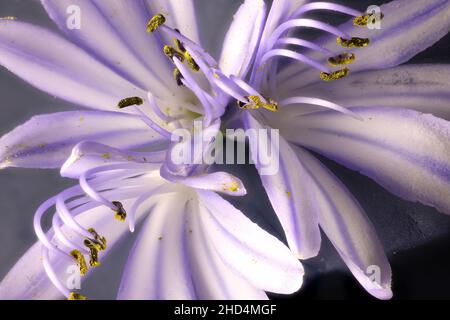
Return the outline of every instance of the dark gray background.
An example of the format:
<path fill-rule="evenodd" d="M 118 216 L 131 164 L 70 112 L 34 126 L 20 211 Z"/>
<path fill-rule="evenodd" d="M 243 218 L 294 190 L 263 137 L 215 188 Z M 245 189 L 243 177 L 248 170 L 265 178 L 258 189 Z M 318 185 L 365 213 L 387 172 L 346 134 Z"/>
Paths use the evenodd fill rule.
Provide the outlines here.
<path fill-rule="evenodd" d="M 375 225 L 390 258 L 394 274 L 394 291 L 396 298 L 450 298 L 450 256 L 450 218 L 428 207 L 404 201 L 391 195 L 370 180 L 327 160 L 321 158 L 346 184 L 359 200 Z M 36 239 L 32 226 L 32 217 L 38 205 L 52 195 L 74 183 L 60 178 L 57 171 L 47 170 L 7 169 L 0 171 L 0 280 Z M 40 92 L 2 68 L 0 72 L 0 93 L 1 101 L 0 136 L 37 114 L 48 113 L 71 109 L 70 104 Z M 305 262 L 308 276 L 303 289 L 296 297 L 313 298 L 368 298 L 368 296 L 351 277 L 329 243 L 325 242 L 319 257 Z M 208 44 L 208 49 L 217 57 L 222 39 L 233 13 L 242 1 L 236 0 L 196 0 L 201 19 L 203 43 Z M 119 281 L 123 262 L 132 243 L 133 235 L 129 240 L 122 244 L 98 271 L 83 288 L 91 298 L 114 298 Z M 0 0 L 0 16 L 15 16 L 20 19 L 49 27 L 56 30 L 37 0 Z M 431 48 L 413 59 L 413 63 L 449 62 L 450 44 L 448 36 Z M 240 205 L 257 214 L 270 214 L 270 206 L 265 198 L 255 207 L 251 207 L 247 197 L 238 201 Z M 339 2 L 364 10 L 369 4 L 380 4 L 388 1 L 368 1 L 355 0 Z M 246 168 L 245 180 L 254 185 L 258 178 L 250 168 Z M 253 190 L 253 195 L 261 197 L 262 189 Z"/>

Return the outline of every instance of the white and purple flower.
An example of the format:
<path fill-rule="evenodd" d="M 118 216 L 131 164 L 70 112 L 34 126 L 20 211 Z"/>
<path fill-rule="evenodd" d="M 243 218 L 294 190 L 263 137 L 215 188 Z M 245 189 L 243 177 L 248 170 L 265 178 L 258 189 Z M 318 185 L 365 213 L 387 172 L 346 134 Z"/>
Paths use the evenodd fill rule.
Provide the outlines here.
<path fill-rule="evenodd" d="M 35 214 L 35 229 L 40 241 L 22 258 L 0 285 L 0 298 L 83 298 L 65 287 L 60 275 L 75 259 L 82 273 L 88 272 L 87 257 L 92 268 L 98 265 L 103 254 L 137 223 L 145 219 L 142 230 L 125 268 L 118 298 L 267 298 L 265 292 L 293 293 L 301 286 L 303 269 L 298 259 L 309 259 L 319 253 L 322 229 L 359 282 L 372 295 L 383 300 L 391 297 L 391 269 L 372 224 L 348 189 L 309 151 L 317 152 L 364 174 L 398 196 L 432 206 L 445 213 L 450 213 L 449 174 L 448 76 L 442 73 L 448 66 L 399 66 L 443 37 L 450 29 L 450 3 L 445 0 L 419 1 L 396 0 L 381 7 L 382 29 L 365 28 L 373 17 L 338 4 L 297 0 L 276 0 L 267 12 L 264 0 L 246 0 L 239 9 L 225 39 L 219 63 L 201 47 L 192 2 L 185 0 L 124 1 L 42 0 L 45 9 L 69 40 L 39 27 L 9 19 L 0 20 L 0 63 L 39 89 L 91 110 L 66 112 L 36 117 L 0 139 L 0 166 L 5 167 L 60 168 L 63 176 L 79 179 L 79 184 L 46 201 Z M 242 195 L 247 192 L 239 179 L 225 172 L 212 172 L 204 165 L 180 165 L 173 162 L 170 153 L 181 144 L 193 144 L 193 140 L 173 140 L 173 131 L 182 128 L 196 133 L 193 123 L 199 119 L 213 138 L 222 126 L 237 125 L 247 129 L 277 128 L 281 131 L 279 172 L 273 175 L 261 174 L 261 180 L 283 228 L 290 251 L 278 240 L 263 230 L 217 194 Z M 337 27 L 304 16 L 314 10 L 353 16 L 350 22 Z M 82 28 L 75 31 L 66 29 L 66 8 L 75 3 L 85 15 Z M 45 233 L 40 226 L 41 216 L 55 205 L 52 229 Z M 302 36 L 305 27 L 325 32 L 325 36 L 311 42 Z M 257 149 L 251 136 L 249 142 L 258 171 L 262 172 L 258 159 L 266 150 Z M 114 222 L 114 215 L 129 224 Z M 375 266 L 379 277 L 371 278 Z"/>

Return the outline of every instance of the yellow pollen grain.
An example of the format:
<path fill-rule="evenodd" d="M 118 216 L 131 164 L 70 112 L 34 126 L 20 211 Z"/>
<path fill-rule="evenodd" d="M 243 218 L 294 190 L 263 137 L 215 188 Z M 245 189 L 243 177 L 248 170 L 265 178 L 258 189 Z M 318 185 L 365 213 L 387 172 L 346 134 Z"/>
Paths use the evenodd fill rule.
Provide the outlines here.
<path fill-rule="evenodd" d="M 71 292 L 67 300 L 87 300 L 87 297 L 77 293 L 73 292 Z"/>
<path fill-rule="evenodd" d="M 233 181 L 230 183 L 225 185 L 224 190 L 225 191 L 237 192 L 239 189 L 239 183 L 235 181 Z"/>
<path fill-rule="evenodd" d="M 347 76 L 348 75 L 350 70 L 347 68 L 343 68 L 345 69 L 338 70 L 330 73 L 322 72 L 320 75 L 321 79 L 328 82 L 329 81 L 337 80 Z"/>
<path fill-rule="evenodd" d="M 238 105 L 242 108 L 245 109 L 256 109 L 263 108 L 272 112 L 277 112 L 278 110 L 278 103 L 275 101 L 271 99 L 266 99 L 268 100 L 267 102 L 263 102 L 261 98 L 256 95 L 252 95 L 247 97 L 251 102 L 250 104 Z"/>
<path fill-rule="evenodd" d="M 196 72 L 200 70 L 200 67 L 198 65 L 189 53 L 186 51 L 184 54 L 186 60 L 189 67 L 194 71 L 196 71 Z"/>
<path fill-rule="evenodd" d="M 353 23 L 356 26 L 366 27 L 369 23 L 369 20 L 370 18 L 373 24 L 376 20 L 381 20 L 384 18 L 384 14 L 382 13 L 375 13 L 371 14 L 368 14 L 364 15 L 354 18 Z"/>
<path fill-rule="evenodd" d="M 85 239 L 87 240 L 84 240 L 84 244 L 90 251 L 90 266 L 93 267 L 98 267 L 100 264 L 98 254 L 100 246 L 89 239 Z"/>
<path fill-rule="evenodd" d="M 157 14 L 154 16 L 148 21 L 147 26 L 147 32 L 151 33 L 155 31 L 162 25 L 166 22 L 166 18 L 161 14 Z"/>
<path fill-rule="evenodd" d="M 116 210 L 114 210 L 115 214 L 115 217 L 118 221 L 123 222 L 126 220 L 127 214 L 121 202 L 117 201 L 113 201 L 112 203 L 115 207 L 116 205 Z"/>
<path fill-rule="evenodd" d="M 109 153 L 104 153 L 103 155 L 102 153 L 102 158 L 107 159 L 111 159 L 111 154 Z"/>
<path fill-rule="evenodd" d="M 71 251 L 70 254 L 77 262 L 78 266 L 79 266 L 80 272 L 81 275 L 85 275 L 87 273 L 88 269 L 84 256 L 80 251 L 75 249 L 76 250 Z"/>
<path fill-rule="evenodd" d="M 120 101 L 119 100 L 118 107 L 121 109 L 131 106 L 136 105 L 142 105 L 144 102 L 142 98 L 138 97 L 127 97 L 129 98 L 125 98 Z"/>
<path fill-rule="evenodd" d="M 350 64 L 354 62 L 356 57 L 354 53 L 342 53 L 344 54 L 340 54 L 334 57 L 330 57 L 328 60 L 328 63 L 332 66 L 346 65 Z"/>
<path fill-rule="evenodd" d="M 370 43 L 370 39 L 368 38 L 363 38 L 353 37 L 350 39 L 345 39 L 341 37 L 338 37 L 337 39 L 337 43 L 341 46 L 345 48 L 358 48 L 367 47 Z"/>

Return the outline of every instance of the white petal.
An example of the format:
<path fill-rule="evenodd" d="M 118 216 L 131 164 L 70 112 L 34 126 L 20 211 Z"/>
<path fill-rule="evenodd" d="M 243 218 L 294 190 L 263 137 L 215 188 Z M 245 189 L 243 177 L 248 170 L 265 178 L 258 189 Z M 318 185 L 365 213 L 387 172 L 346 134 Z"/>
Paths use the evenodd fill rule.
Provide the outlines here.
<path fill-rule="evenodd" d="M 300 259 L 307 259 L 316 256 L 320 248 L 320 231 L 318 225 L 318 218 L 308 196 L 308 176 L 304 174 L 304 169 L 293 150 L 282 136 L 278 141 L 271 139 L 263 127 L 250 113 L 246 113 L 245 118 L 245 125 L 248 130 L 249 128 L 259 130 L 258 137 L 252 134 L 249 138 L 252 157 L 260 174 L 261 180 L 285 233 L 290 249 L 297 254 Z M 264 168 L 259 159 L 263 158 L 260 154 L 266 155 L 271 154 L 273 160 L 275 155 L 279 155 L 279 167 L 276 171 L 269 173 L 264 173 Z M 260 139 L 262 134 L 267 135 L 269 143 L 262 143 Z M 277 149 L 268 152 L 268 145 Z"/>
<path fill-rule="evenodd" d="M 265 17 L 266 9 L 264 1 L 260 0 L 246 0 L 241 6 L 236 13 L 224 41 L 221 57 L 219 63 L 220 68 L 227 76 L 232 75 L 239 77 L 245 77 L 255 53 L 262 30 Z"/>
<path fill-rule="evenodd" d="M 424 114 L 411 110 L 396 108 L 363 107 L 350 109 L 365 120 L 360 121 L 330 112 L 321 112 L 291 119 L 291 123 L 286 125 L 285 136 L 288 140 L 307 147 L 328 157 L 350 168 L 370 177 L 391 192 L 410 201 L 418 201 L 436 208 L 444 213 L 450 214 L 450 160 L 449 156 L 450 126 L 449 122 L 428 114 Z"/>
<path fill-rule="evenodd" d="M 129 37 L 134 37 L 134 34 L 127 34 L 126 37 L 123 33 L 127 31 L 131 31 L 129 27 L 120 31 L 116 28 L 121 20 L 126 18 L 145 21 L 145 16 L 140 16 L 137 8 L 130 8 L 126 11 L 122 10 L 116 12 L 112 18 L 106 15 L 102 12 L 102 8 L 96 5 L 93 1 L 79 0 L 41 0 L 49 15 L 55 22 L 61 30 L 65 32 L 71 41 L 91 53 L 110 68 L 123 76 L 131 82 L 143 89 L 169 95 L 167 91 L 167 87 L 158 80 L 158 71 L 162 75 L 166 74 L 168 78 L 171 74 L 171 70 L 166 63 L 162 62 L 155 65 L 161 67 L 154 71 L 148 69 L 146 64 L 130 48 L 133 43 L 126 42 Z M 74 6 L 78 6 L 80 14 L 80 28 L 70 29 L 67 10 Z M 147 41 L 156 41 L 155 35 L 149 35 Z M 145 31 L 146 26 L 145 22 L 141 27 Z M 133 15 L 130 17 L 126 17 L 127 13 Z M 134 31 L 140 33 L 139 28 Z M 158 55 L 163 56 L 162 51 Z M 154 56 L 158 56 L 155 51 Z"/>
<path fill-rule="evenodd" d="M 138 117 L 127 114 L 116 112 L 88 111 L 76 111 L 36 116 L 24 124 L 18 127 L 0 139 L 0 168 L 7 167 L 52 168 L 61 166 L 70 154 L 71 149 L 80 141 L 87 140 L 105 143 L 118 148 L 128 149 L 147 146 L 162 140 L 159 134 L 148 128 Z"/>
<path fill-rule="evenodd" d="M 215 193 L 208 191 L 197 191 L 199 195 L 202 224 L 210 240 L 225 264 L 256 287 L 266 291 L 281 293 L 292 293 L 297 291 L 302 283 L 303 269 L 300 263 L 284 244 L 252 222 L 234 207 Z"/>
<path fill-rule="evenodd" d="M 121 99 L 134 96 L 145 96 L 143 91 L 135 86 L 101 63 L 84 51 L 61 37 L 45 29 L 26 23 L 10 20 L 0 20 L 0 64 L 38 88 L 50 94 L 86 107 L 107 110 L 114 110 Z"/>
<path fill-rule="evenodd" d="M 196 296 L 190 275 L 190 271 L 187 267 L 188 259 L 186 255 L 185 210 L 187 198 L 180 192 L 161 196 L 142 229 L 139 238 L 136 242 L 130 254 L 123 276 L 118 295 L 119 299 L 192 299 Z"/>
<path fill-rule="evenodd" d="M 314 200 L 319 211 L 321 227 L 353 274 L 365 289 L 371 294 L 380 299 L 388 299 L 392 298 L 391 283 L 391 269 L 386 257 L 382 246 L 370 221 L 366 216 L 363 210 L 344 185 L 317 160 L 303 149 L 297 148 L 297 154 L 309 173 L 313 181 L 309 186 L 315 193 Z"/>
<path fill-rule="evenodd" d="M 263 290 L 254 287 L 234 270 L 225 265 L 220 257 L 220 253 L 216 251 L 208 237 L 201 223 L 201 212 L 199 206 L 198 199 L 194 199 L 189 201 L 187 206 L 188 214 L 186 218 L 186 231 L 188 235 L 187 240 L 187 247 L 189 254 L 190 269 L 196 290 L 196 295 L 198 299 L 218 299 L 222 300 L 235 299 L 246 299 L 254 300 L 267 299 L 267 296 Z"/>

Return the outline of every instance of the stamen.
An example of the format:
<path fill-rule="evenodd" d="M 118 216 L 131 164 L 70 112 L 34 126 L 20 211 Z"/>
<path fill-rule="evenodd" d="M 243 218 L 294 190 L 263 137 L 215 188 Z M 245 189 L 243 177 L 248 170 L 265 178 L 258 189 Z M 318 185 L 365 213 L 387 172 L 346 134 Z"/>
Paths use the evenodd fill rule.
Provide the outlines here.
<path fill-rule="evenodd" d="M 115 214 L 115 218 L 123 223 L 126 219 L 127 214 L 121 202 L 117 201 L 113 201 L 112 204 L 116 207 Z"/>
<path fill-rule="evenodd" d="M 168 45 L 166 45 L 163 47 L 163 51 L 165 55 L 171 59 L 173 59 L 175 55 L 179 60 L 184 61 L 184 55 L 176 50 L 172 47 Z"/>
<path fill-rule="evenodd" d="M 314 2 L 304 5 L 303 5 L 298 9 L 290 16 L 294 17 L 297 17 L 302 15 L 307 12 L 311 11 L 320 10 L 326 10 L 338 12 L 346 14 L 352 16 L 357 16 L 361 13 L 353 9 L 340 5 L 332 3 L 326 2 Z"/>
<path fill-rule="evenodd" d="M 370 43 L 370 39 L 368 38 L 363 38 L 353 37 L 349 39 L 341 38 L 343 37 L 338 37 L 337 39 L 337 43 L 343 47 L 346 48 L 358 48 L 367 47 Z"/>
<path fill-rule="evenodd" d="M 320 52 L 327 55 L 331 55 L 332 53 L 331 51 L 316 44 L 310 41 L 289 37 L 284 37 L 286 38 L 282 38 L 277 41 L 277 44 L 286 45 L 294 45 L 296 46 L 308 48 L 312 50 Z"/>
<path fill-rule="evenodd" d="M 174 42 L 175 46 L 177 49 L 179 51 L 183 53 L 187 51 L 183 44 L 178 38 L 174 38 Z M 174 30 L 181 34 L 181 32 L 177 29 Z"/>
<path fill-rule="evenodd" d="M 327 67 L 316 61 L 300 53 L 285 49 L 274 49 L 265 53 L 261 59 L 260 63 L 261 65 L 263 64 L 271 58 L 281 56 L 299 61 L 307 64 L 323 72 L 327 72 L 331 71 Z"/>
<path fill-rule="evenodd" d="M 289 30 L 294 28 L 301 27 L 305 27 L 317 29 L 329 33 L 333 34 L 339 37 L 345 38 L 348 37 L 347 33 L 342 31 L 337 28 L 325 23 L 310 19 L 294 19 L 286 22 L 277 27 L 272 34 L 267 42 L 266 49 L 267 51 L 273 48 L 275 44 L 284 33 Z"/>
<path fill-rule="evenodd" d="M 334 57 L 330 57 L 328 60 L 328 63 L 332 66 L 347 65 L 353 63 L 355 60 L 355 54 L 353 53 L 343 53 Z"/>
<path fill-rule="evenodd" d="M 147 32 L 151 33 L 155 31 L 162 25 L 166 22 L 166 18 L 161 14 L 157 14 L 151 18 L 147 24 Z"/>
<path fill-rule="evenodd" d="M 183 77 L 179 69 L 178 68 L 174 68 L 173 72 L 173 76 L 178 86 L 183 86 Z"/>
<path fill-rule="evenodd" d="M 196 62 L 188 52 L 186 51 L 184 55 L 186 59 L 188 66 L 194 71 L 198 72 L 200 69 L 200 68 Z"/>
<path fill-rule="evenodd" d="M 88 230 L 94 237 L 95 242 L 99 245 L 99 250 L 106 250 L 107 246 L 107 241 L 105 237 L 99 235 L 94 228 L 89 228 Z"/>
<path fill-rule="evenodd" d="M 345 69 L 338 70 L 330 73 L 322 72 L 320 75 L 321 79 L 328 82 L 329 81 L 337 80 L 342 78 L 348 75 L 350 70 L 347 68 L 343 68 Z"/>
<path fill-rule="evenodd" d="M 361 26 L 363 27 L 368 25 L 370 23 L 368 22 L 374 23 L 378 21 L 380 21 L 384 18 L 384 14 L 382 13 L 370 13 L 372 14 L 368 14 L 356 17 L 353 21 L 353 24 L 356 26 Z"/>
<path fill-rule="evenodd" d="M 261 97 L 257 95 L 250 95 L 252 96 L 248 96 L 248 100 L 252 103 L 243 105 L 238 102 L 238 106 L 243 109 L 256 109 L 263 108 L 272 112 L 277 112 L 278 110 L 278 103 L 271 99 L 270 100 L 269 98 L 267 102 L 262 101 Z"/>
<path fill-rule="evenodd" d="M 88 269 L 85 259 L 84 255 L 78 250 L 72 250 L 70 254 L 76 260 L 80 270 L 80 274 L 83 275 L 84 275 L 87 273 Z"/>
<path fill-rule="evenodd" d="M 100 264 L 100 262 L 98 257 L 98 253 L 100 250 L 101 249 L 101 245 L 98 244 L 89 239 L 85 239 L 83 243 L 90 251 L 90 266 L 93 267 L 98 267 Z"/>
<path fill-rule="evenodd" d="M 142 98 L 138 97 L 131 97 L 123 99 L 118 103 L 118 107 L 121 109 L 131 106 L 138 105 L 142 105 L 144 101 L 143 100 Z"/>
<path fill-rule="evenodd" d="M 87 297 L 84 296 L 78 293 L 72 292 L 71 292 L 68 298 L 68 300 L 87 300 Z"/>

